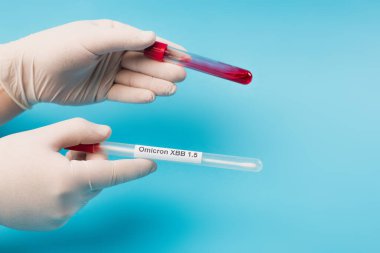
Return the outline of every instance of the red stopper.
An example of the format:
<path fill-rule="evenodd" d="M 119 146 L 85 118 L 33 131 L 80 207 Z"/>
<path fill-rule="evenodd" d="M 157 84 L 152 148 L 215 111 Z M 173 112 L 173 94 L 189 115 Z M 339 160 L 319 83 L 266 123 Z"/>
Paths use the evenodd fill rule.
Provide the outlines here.
<path fill-rule="evenodd" d="M 153 45 L 149 47 L 144 50 L 144 55 L 154 60 L 162 62 L 164 61 L 165 52 L 166 52 L 168 45 L 164 43 L 156 41 Z"/>
<path fill-rule="evenodd" d="M 89 153 L 95 153 L 99 152 L 101 148 L 99 143 L 97 144 L 80 144 L 75 146 L 64 148 L 67 150 L 79 151 Z"/>

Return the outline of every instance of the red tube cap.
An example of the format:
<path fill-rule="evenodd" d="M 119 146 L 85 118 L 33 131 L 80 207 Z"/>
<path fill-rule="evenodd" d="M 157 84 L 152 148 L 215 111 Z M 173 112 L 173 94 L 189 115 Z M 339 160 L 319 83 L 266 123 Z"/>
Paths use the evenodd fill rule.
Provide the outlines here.
<path fill-rule="evenodd" d="M 168 45 L 164 43 L 156 41 L 153 45 L 149 47 L 144 50 L 144 55 L 154 60 L 162 62 L 164 61 L 165 52 L 166 52 Z"/>
<path fill-rule="evenodd" d="M 100 151 L 100 144 L 80 144 L 75 146 L 64 148 L 67 150 L 79 151 L 89 153 L 96 153 Z"/>

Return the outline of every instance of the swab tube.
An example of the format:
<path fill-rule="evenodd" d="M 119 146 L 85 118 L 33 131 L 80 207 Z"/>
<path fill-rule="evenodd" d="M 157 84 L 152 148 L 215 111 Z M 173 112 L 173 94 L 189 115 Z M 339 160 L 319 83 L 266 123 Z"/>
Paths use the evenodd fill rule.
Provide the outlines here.
<path fill-rule="evenodd" d="M 246 85 L 250 83 L 252 79 L 252 75 L 250 71 L 237 67 L 213 60 L 191 53 L 177 49 L 166 44 L 161 42 L 156 41 L 153 45 L 144 50 L 144 55 L 152 59 L 163 62 L 168 62 L 199 71 L 212 75 L 235 82 Z"/>
<path fill-rule="evenodd" d="M 123 143 L 104 142 L 99 144 L 81 144 L 76 146 L 65 148 L 68 150 L 80 151 L 90 153 L 105 152 L 106 154 L 120 157 L 141 158 L 169 161 L 184 163 L 191 163 L 211 167 L 235 170 L 240 170 L 254 172 L 259 172 L 262 168 L 262 163 L 259 159 L 235 156 L 230 156 L 218 154 L 207 153 L 196 151 L 185 150 L 169 148 L 157 147 L 142 145 L 127 144 Z"/>

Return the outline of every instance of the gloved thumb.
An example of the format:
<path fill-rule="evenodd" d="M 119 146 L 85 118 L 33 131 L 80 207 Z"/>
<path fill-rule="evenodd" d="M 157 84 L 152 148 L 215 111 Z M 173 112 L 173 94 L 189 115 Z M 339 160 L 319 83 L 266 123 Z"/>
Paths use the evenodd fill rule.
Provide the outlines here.
<path fill-rule="evenodd" d="M 44 127 L 37 129 L 31 131 L 36 131 L 36 135 L 43 139 L 47 143 L 52 146 L 53 149 L 57 151 L 64 148 L 81 144 L 90 144 L 99 143 L 104 141 L 111 135 L 111 130 L 109 126 L 95 124 L 83 119 L 79 118 L 76 118 L 64 121 Z"/>
<path fill-rule="evenodd" d="M 94 29 L 89 30 L 88 36 L 85 36 L 83 43 L 88 50 L 95 54 L 100 55 L 108 53 L 130 50 L 142 50 L 148 47 L 154 43 L 156 39 L 155 33 L 151 31 L 144 31 L 136 28 L 116 21 L 108 20 L 98 20 L 94 22 Z"/>
<path fill-rule="evenodd" d="M 79 186 L 87 191 L 93 191 L 100 190 L 133 180 L 139 178 L 143 177 L 155 171 L 157 167 L 156 163 L 150 160 L 144 159 L 126 159 L 122 160 L 116 160 L 112 161 L 102 160 L 79 161 L 75 160 L 70 161 L 72 167 Z"/>

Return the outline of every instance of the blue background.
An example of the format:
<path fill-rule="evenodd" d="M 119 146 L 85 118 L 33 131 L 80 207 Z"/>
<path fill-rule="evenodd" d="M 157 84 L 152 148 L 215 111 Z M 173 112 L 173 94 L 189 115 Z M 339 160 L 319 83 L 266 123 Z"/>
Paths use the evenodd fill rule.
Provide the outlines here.
<path fill-rule="evenodd" d="M 49 27 L 80 19 L 112 18 L 141 28 L 155 31 L 161 36 L 183 45 L 190 51 L 254 70 L 254 83 L 247 87 L 188 70 L 188 79 L 179 85 L 178 93 L 174 97 L 160 98 L 151 105 L 132 105 L 107 102 L 83 107 L 64 107 L 53 105 L 39 105 L 0 128 L 2 135 L 34 128 L 77 116 L 99 123 L 108 124 L 113 128 L 113 141 L 182 148 L 209 152 L 258 157 L 264 161 L 264 170 L 257 174 L 166 163 L 160 163 L 157 173 L 143 179 L 106 190 L 79 213 L 62 229 L 49 233 L 23 232 L 0 228 L 0 252 L 270 252 L 380 252 L 380 168 L 379 164 L 380 118 L 380 1 L 193 1 L 11 1 L 0 3 L 0 42 L 6 42 Z"/>

